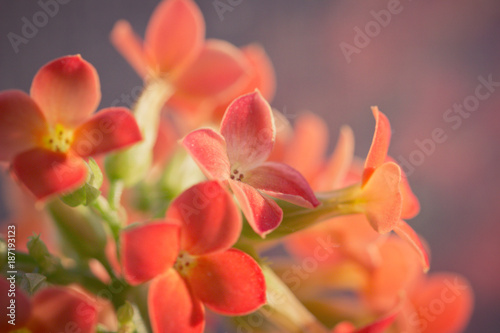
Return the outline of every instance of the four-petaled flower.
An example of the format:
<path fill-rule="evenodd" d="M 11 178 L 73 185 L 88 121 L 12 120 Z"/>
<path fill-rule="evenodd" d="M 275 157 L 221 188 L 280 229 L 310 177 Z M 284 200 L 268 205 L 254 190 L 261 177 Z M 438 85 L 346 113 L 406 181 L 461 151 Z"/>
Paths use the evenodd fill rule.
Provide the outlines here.
<path fill-rule="evenodd" d="M 11 90 L 0 93 L 0 161 L 12 162 L 11 168 L 14 175 L 24 185 L 39 199 L 73 190 L 84 184 L 89 170 L 83 158 L 128 146 L 141 140 L 141 135 L 134 118 L 127 109 L 118 107 L 105 109 L 92 116 L 100 101 L 100 88 L 98 76 L 94 68 L 79 55 L 62 57 L 43 66 L 34 77 L 31 88 L 30 96 L 21 91 Z"/>
<path fill-rule="evenodd" d="M 221 123 L 220 134 L 210 129 L 202 129 L 191 132 L 183 139 L 182 144 L 186 148 L 208 178 L 227 181 L 236 197 L 245 216 L 252 228 L 263 237 L 280 225 L 283 215 L 281 208 L 269 196 L 284 200 L 300 206 L 313 208 L 320 204 L 307 182 L 299 172 L 285 164 L 274 162 L 265 162 L 273 149 L 276 131 L 272 111 L 266 100 L 257 91 L 238 98 L 230 104 Z"/>
<path fill-rule="evenodd" d="M 238 239 L 242 226 L 241 216 L 229 193 L 216 181 L 208 181 L 191 187 L 174 200 L 167 213 L 165 221 L 153 221 L 145 224 L 133 225 L 123 231 L 121 237 L 121 247 L 123 271 L 128 283 L 135 285 L 153 279 L 149 289 L 148 298 L 149 315 L 154 332 L 202 332 L 204 327 L 204 310 L 202 303 L 215 312 L 228 315 L 240 315 L 252 312 L 265 303 L 265 280 L 259 265 L 247 254 L 239 250 L 230 248 Z"/>

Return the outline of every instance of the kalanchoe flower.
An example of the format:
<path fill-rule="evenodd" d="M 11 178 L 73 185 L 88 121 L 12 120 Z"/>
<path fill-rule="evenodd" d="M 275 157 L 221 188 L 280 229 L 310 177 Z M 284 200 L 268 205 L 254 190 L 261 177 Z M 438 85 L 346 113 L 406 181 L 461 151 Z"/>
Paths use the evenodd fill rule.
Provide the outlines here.
<path fill-rule="evenodd" d="M 215 312 L 228 315 L 242 315 L 256 310 L 266 302 L 264 277 L 258 264 L 247 254 L 239 250 L 230 248 L 238 239 L 242 226 L 241 217 L 229 193 L 216 181 L 209 181 L 191 187 L 174 200 L 167 213 L 165 221 L 157 221 L 131 226 L 122 232 L 121 242 L 122 262 L 124 275 L 128 282 L 135 285 L 153 279 L 149 289 L 148 298 L 149 314 L 154 332 L 202 332 L 205 324 L 203 304 Z"/>
<path fill-rule="evenodd" d="M 0 302 L 3 316 L 0 325 L 0 332 L 20 331 L 22 333 L 24 328 L 29 332 L 38 332 L 42 333 L 55 332 L 66 332 L 68 329 L 68 323 L 71 323 L 71 330 L 86 333 L 90 333 L 95 332 L 98 320 L 98 308 L 96 302 L 85 295 L 81 293 L 66 287 L 47 287 L 37 291 L 31 299 L 20 289 L 16 290 L 14 309 L 12 313 L 8 307 L 13 305 L 11 305 L 7 296 L 9 292 L 10 284 L 4 277 L 0 277 L 0 291 L 3 296 Z M 13 325 L 7 321 L 12 320 Z"/>
<path fill-rule="evenodd" d="M 85 183 L 88 171 L 84 158 L 124 147 L 141 140 L 141 135 L 132 114 L 126 108 L 107 108 L 92 116 L 100 100 L 100 90 L 98 77 L 94 67 L 77 55 L 59 58 L 43 66 L 35 76 L 32 83 L 30 96 L 18 90 L 9 90 L 0 93 L 0 161 L 11 162 L 12 174 L 39 199 L 73 190 Z"/>
<path fill-rule="evenodd" d="M 285 164 L 274 162 L 265 162 L 273 148 L 276 132 L 271 108 L 264 98 L 257 91 L 237 98 L 228 108 L 221 123 L 220 134 L 210 129 L 202 129 L 191 132 L 183 139 L 182 144 L 186 148 L 208 178 L 227 181 L 236 197 L 245 216 L 255 232 L 263 237 L 268 233 L 278 227 L 283 217 L 283 213 L 281 209 L 269 196 L 281 199 L 303 207 L 314 208 L 319 204 L 307 182 L 298 171 Z"/>

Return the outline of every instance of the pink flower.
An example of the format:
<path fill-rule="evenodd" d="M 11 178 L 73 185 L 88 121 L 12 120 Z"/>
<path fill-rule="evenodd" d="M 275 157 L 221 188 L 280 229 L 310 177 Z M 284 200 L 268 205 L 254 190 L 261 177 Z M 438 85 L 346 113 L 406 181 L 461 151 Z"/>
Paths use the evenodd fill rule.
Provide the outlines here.
<path fill-rule="evenodd" d="M 228 108 L 221 123 L 220 134 L 210 129 L 202 129 L 191 132 L 183 139 L 182 143 L 209 179 L 226 180 L 236 197 L 245 216 L 252 228 L 263 237 L 280 225 L 283 215 L 282 209 L 269 196 L 284 200 L 300 206 L 315 208 L 319 203 L 307 182 L 298 171 L 285 164 L 274 162 L 265 162 L 273 149 L 276 132 L 271 107 L 257 91 L 237 98 Z"/>
<path fill-rule="evenodd" d="M 9 90 L 0 93 L 0 161 L 11 162 L 12 173 L 39 200 L 50 196 L 75 190 L 85 182 L 88 171 L 84 159 L 88 157 L 125 147 L 141 140 L 141 134 L 131 113 L 126 108 L 107 108 L 92 116 L 100 101 L 99 79 L 94 67 L 82 59 L 80 55 L 59 58 L 43 66 L 35 76 L 32 83 L 30 96 L 19 90 Z"/>
<path fill-rule="evenodd" d="M 154 332 L 202 332 L 205 324 L 203 304 L 215 312 L 228 315 L 241 315 L 255 311 L 266 302 L 264 277 L 258 264 L 247 254 L 239 250 L 230 248 L 237 240 L 240 234 L 242 225 L 241 216 L 229 193 L 216 181 L 209 181 L 191 187 L 174 200 L 167 213 L 165 221 L 156 221 L 131 226 L 122 232 L 121 241 L 122 262 L 124 275 L 128 282 L 135 285 L 153 279 L 149 289 L 148 298 L 149 314 Z"/>

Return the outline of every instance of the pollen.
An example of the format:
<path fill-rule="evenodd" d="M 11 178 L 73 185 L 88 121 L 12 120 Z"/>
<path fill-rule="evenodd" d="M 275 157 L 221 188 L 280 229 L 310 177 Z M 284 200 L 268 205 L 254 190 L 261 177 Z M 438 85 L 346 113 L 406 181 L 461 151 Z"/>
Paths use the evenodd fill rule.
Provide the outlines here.
<path fill-rule="evenodd" d="M 230 175 L 230 179 L 240 181 L 242 181 L 244 177 L 244 174 L 239 171 L 238 169 L 234 169 Z"/>
<path fill-rule="evenodd" d="M 174 264 L 174 269 L 176 269 L 179 274 L 183 275 L 187 275 L 189 269 L 193 267 L 195 263 L 195 258 L 184 251 L 181 251 L 178 256 L 176 261 Z"/>
<path fill-rule="evenodd" d="M 52 151 L 57 152 L 66 153 L 69 149 L 73 141 L 73 131 L 67 129 L 60 124 L 58 124 L 53 128 L 51 128 L 48 134 L 43 138 L 43 143 L 44 147 Z"/>

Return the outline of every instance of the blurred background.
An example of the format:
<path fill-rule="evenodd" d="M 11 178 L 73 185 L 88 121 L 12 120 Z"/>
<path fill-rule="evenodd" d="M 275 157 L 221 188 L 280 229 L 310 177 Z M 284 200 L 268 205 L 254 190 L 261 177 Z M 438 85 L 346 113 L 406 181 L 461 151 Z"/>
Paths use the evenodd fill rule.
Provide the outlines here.
<path fill-rule="evenodd" d="M 496 0 L 421 0 L 323 1 L 301 0 L 237 0 L 199 1 L 207 26 L 207 37 L 225 39 L 239 46 L 258 41 L 268 53 L 275 67 L 277 78 L 277 93 L 272 105 L 286 114 L 292 122 L 297 115 L 306 110 L 320 114 L 327 122 L 331 131 L 330 150 L 335 143 L 340 125 L 347 124 L 353 128 L 356 139 L 356 154 L 361 157 L 366 156 L 375 125 L 369 107 L 376 104 L 391 120 L 393 134 L 390 154 L 403 165 L 414 191 L 422 202 L 422 212 L 409 223 L 427 240 L 432 251 L 431 271 L 452 271 L 462 274 L 471 281 L 475 292 L 475 310 L 467 332 L 498 332 L 500 321 L 500 183 L 497 170 L 500 164 L 500 3 Z M 141 37 L 158 0 L 109 0 L 105 1 L 60 0 L 59 11 L 52 16 L 34 18 L 46 0 L 0 0 L 0 90 L 14 88 L 28 91 L 35 72 L 45 63 L 60 56 L 79 53 L 96 67 L 100 76 L 103 96 L 101 107 L 117 104 L 129 106 L 137 95 L 141 80 L 109 43 L 108 34 L 117 19 L 128 19 Z M 40 19 L 40 27 L 23 35 L 23 25 Z M 24 38 L 22 42 L 12 43 L 11 32 Z M 440 131 L 439 140 L 433 134 Z"/>

